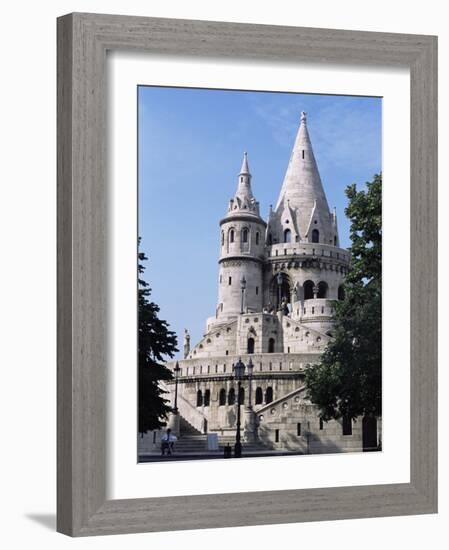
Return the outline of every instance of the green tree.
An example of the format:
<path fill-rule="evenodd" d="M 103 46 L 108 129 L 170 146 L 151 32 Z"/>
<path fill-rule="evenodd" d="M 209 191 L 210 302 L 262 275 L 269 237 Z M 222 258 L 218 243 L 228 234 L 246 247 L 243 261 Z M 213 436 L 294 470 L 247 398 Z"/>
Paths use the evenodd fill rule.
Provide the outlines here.
<path fill-rule="evenodd" d="M 172 358 L 177 350 L 177 338 L 175 333 L 169 330 L 167 321 L 159 319 L 158 314 L 160 310 L 159 306 L 149 300 L 151 289 L 146 281 L 142 279 L 145 268 L 142 263 L 148 259 L 143 252 L 138 252 L 139 287 L 138 292 L 138 347 L 139 385 L 138 389 L 139 401 L 139 432 L 144 433 L 149 430 L 158 429 L 165 425 L 168 413 L 172 410 L 164 396 L 167 392 L 160 387 L 159 381 L 170 381 L 173 377 L 172 372 L 162 363 L 165 356 Z"/>
<path fill-rule="evenodd" d="M 382 250 L 381 201 L 382 179 L 381 175 L 375 175 L 373 181 L 366 183 L 366 190 L 357 191 L 355 184 L 347 187 L 346 192 L 349 202 L 345 212 L 351 222 L 350 236 L 352 243 L 350 248 L 351 260 L 349 272 L 344 285 L 345 299 L 335 303 L 335 320 L 334 337 L 323 353 L 320 364 L 306 372 L 306 382 L 310 399 L 319 407 L 322 418 L 327 421 L 332 418 L 365 416 L 379 416 L 381 412 L 381 336 L 382 282 L 381 259 Z"/>

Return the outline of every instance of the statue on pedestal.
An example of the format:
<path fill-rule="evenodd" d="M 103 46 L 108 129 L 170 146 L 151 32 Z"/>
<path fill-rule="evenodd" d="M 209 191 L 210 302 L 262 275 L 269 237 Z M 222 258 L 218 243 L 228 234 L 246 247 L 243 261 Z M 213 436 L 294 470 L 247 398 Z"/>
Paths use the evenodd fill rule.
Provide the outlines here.
<path fill-rule="evenodd" d="M 187 328 L 184 331 L 184 339 L 183 346 L 184 354 L 184 358 L 185 360 L 188 356 L 190 352 L 190 335 Z"/>

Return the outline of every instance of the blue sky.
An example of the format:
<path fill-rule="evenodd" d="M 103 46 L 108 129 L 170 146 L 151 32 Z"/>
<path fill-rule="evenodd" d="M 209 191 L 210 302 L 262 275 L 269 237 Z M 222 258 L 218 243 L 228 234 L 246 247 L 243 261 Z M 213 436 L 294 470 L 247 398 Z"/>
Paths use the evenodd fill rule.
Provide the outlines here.
<path fill-rule="evenodd" d="M 266 92 L 253 92 L 140 86 L 138 90 L 139 204 L 139 233 L 142 238 L 141 248 L 149 258 L 145 275 L 152 289 L 152 298 L 161 308 L 160 317 L 167 320 L 178 336 L 181 350 L 183 329 L 188 327 L 194 345 L 203 334 L 206 318 L 214 314 L 218 292 L 219 221 L 226 212 L 228 202 L 235 192 L 243 151 L 247 151 L 252 179 L 253 192 L 261 206 L 261 214 L 266 218 L 270 204 L 276 203 L 299 124 L 300 112 L 306 110 L 311 140 L 330 208 L 336 206 L 341 246 L 349 246 L 349 224 L 343 212 L 347 202 L 344 192 L 347 185 L 355 182 L 360 186 L 381 170 L 381 98 Z"/>

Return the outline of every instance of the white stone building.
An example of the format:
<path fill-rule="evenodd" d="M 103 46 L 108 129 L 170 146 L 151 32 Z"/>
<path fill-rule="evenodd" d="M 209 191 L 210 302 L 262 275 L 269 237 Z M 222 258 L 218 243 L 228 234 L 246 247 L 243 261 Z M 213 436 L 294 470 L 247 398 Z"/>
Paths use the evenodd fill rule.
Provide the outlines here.
<path fill-rule="evenodd" d="M 268 220 L 262 218 L 252 187 L 252 180 L 246 152 L 238 177 L 236 193 L 229 203 L 226 214 L 220 222 L 218 300 L 214 315 L 207 320 L 204 337 L 191 348 L 187 331 L 184 343 L 184 359 L 179 361 L 177 389 L 177 414 L 169 422 L 182 439 L 188 434 L 218 433 L 221 443 L 234 441 L 237 416 L 237 386 L 232 367 L 241 358 L 246 366 L 251 358 L 254 367 L 251 379 L 246 375 L 242 381 L 241 400 L 242 438 L 252 448 L 311 453 L 354 451 L 377 446 L 376 426 L 363 426 L 363 419 L 322 422 L 317 409 L 307 398 L 304 383 L 304 371 L 317 363 L 324 348 L 332 337 L 332 315 L 335 300 L 345 299 L 343 286 L 349 263 L 349 253 L 339 246 L 336 213 L 329 208 L 313 152 L 306 121 L 306 114 L 302 113 L 299 129 L 275 209 L 270 209 Z M 168 386 L 174 403 L 175 382 Z M 168 364 L 173 370 L 177 366 L 174 360 Z"/>

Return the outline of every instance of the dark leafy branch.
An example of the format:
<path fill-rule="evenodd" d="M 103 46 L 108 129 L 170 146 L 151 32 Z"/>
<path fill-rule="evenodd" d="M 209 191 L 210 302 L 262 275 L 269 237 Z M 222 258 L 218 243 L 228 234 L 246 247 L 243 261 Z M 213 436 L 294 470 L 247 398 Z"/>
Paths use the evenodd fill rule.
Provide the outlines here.
<path fill-rule="evenodd" d="M 345 300 L 335 303 L 335 318 L 334 337 L 323 354 L 319 365 L 308 370 L 306 374 L 306 382 L 311 400 L 319 407 L 324 421 L 333 418 L 381 415 L 382 351 L 382 324 L 381 320 L 382 304 L 382 214 L 381 205 L 382 179 L 381 175 L 375 175 L 373 181 L 366 183 L 367 190 L 358 191 L 355 184 L 348 187 L 346 192 L 349 202 L 345 212 L 351 222 L 350 236 L 352 244 L 350 248 L 351 258 L 350 270 L 345 282 Z"/>
<path fill-rule="evenodd" d="M 178 350 L 176 334 L 170 330 L 167 322 L 158 317 L 160 309 L 158 305 L 150 301 L 151 289 L 146 281 L 142 278 L 145 268 L 143 264 L 148 259 L 143 252 L 138 252 L 138 261 L 139 284 L 138 293 L 138 344 L 139 392 L 139 432 L 144 433 L 150 430 L 158 429 L 166 424 L 167 415 L 171 410 L 169 402 L 164 396 L 167 392 L 160 387 L 160 382 L 172 380 L 172 373 L 163 363 L 167 358 L 172 358 Z"/>

